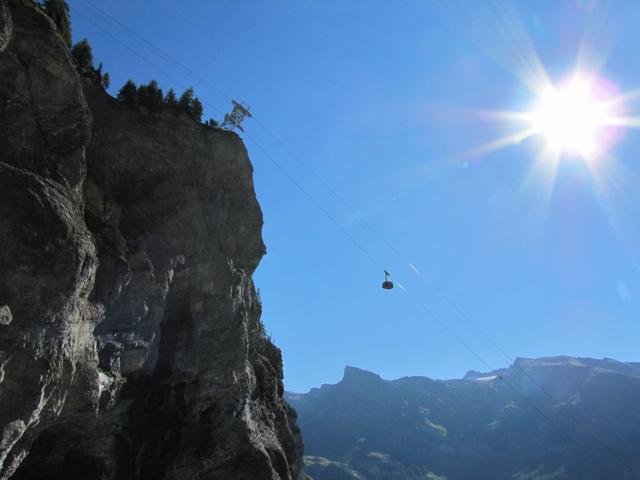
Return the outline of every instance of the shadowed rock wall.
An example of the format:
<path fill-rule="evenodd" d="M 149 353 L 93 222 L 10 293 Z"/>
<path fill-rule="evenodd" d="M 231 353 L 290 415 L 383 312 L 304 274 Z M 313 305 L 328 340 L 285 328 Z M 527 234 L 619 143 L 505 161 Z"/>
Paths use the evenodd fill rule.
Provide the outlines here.
<path fill-rule="evenodd" d="M 261 308 L 251 277 L 265 250 L 261 239 L 262 215 L 253 189 L 252 168 L 242 141 L 233 133 L 197 124 L 184 115 L 167 112 L 156 114 L 124 108 L 90 79 L 78 77 L 67 50 L 51 21 L 25 0 L 0 0 L 0 229 L 3 241 L 0 257 L 0 478 L 28 479 L 61 478 L 132 479 L 296 479 L 300 473 L 301 443 L 291 411 L 284 402 L 280 351 L 266 339 L 260 320 Z"/>

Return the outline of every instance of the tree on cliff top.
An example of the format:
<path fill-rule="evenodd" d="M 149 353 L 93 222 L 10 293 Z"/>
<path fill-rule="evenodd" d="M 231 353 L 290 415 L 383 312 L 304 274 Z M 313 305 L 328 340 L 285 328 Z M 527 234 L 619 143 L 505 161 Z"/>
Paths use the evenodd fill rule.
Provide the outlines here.
<path fill-rule="evenodd" d="M 200 100 L 196 97 L 197 98 L 194 98 L 192 103 L 191 114 L 194 119 L 195 120 L 200 123 L 202 118 L 203 110 L 203 105 Z"/>
<path fill-rule="evenodd" d="M 194 95 L 194 91 L 193 87 L 190 87 L 182 93 L 178 102 L 178 108 L 185 112 L 190 112 L 192 105 Z"/>
<path fill-rule="evenodd" d="M 71 46 L 71 25 L 69 13 L 69 6 L 65 0 L 45 0 L 42 4 L 42 9 L 54 22 L 60 34 L 70 49 Z"/>
<path fill-rule="evenodd" d="M 135 83 L 130 78 L 123 86 L 119 91 L 117 95 L 117 100 L 126 105 L 132 107 L 136 105 L 137 101 L 137 88 Z"/>
<path fill-rule="evenodd" d="M 101 86 L 106 90 L 109 88 L 110 84 L 110 77 L 108 72 L 103 73 L 103 66 L 102 61 L 95 70 L 95 75 L 96 79 Z"/>
<path fill-rule="evenodd" d="M 151 80 L 148 84 L 139 86 L 137 92 L 137 98 L 138 104 L 147 108 L 152 111 L 159 111 L 163 106 L 163 91 L 160 89 L 156 80 Z"/>
<path fill-rule="evenodd" d="M 71 52 L 74 59 L 77 65 L 79 70 L 84 73 L 88 73 L 93 71 L 93 58 L 92 49 L 86 37 L 84 39 L 74 45 Z"/>
<path fill-rule="evenodd" d="M 178 100 L 173 89 L 169 89 L 164 97 L 161 89 L 160 89 L 156 80 L 151 80 L 147 85 L 143 84 L 138 87 L 130 78 L 119 91 L 116 98 L 123 104 L 130 107 L 141 106 L 146 108 L 151 112 L 155 112 L 164 109 L 169 109 L 185 113 L 199 123 L 202 123 L 203 108 L 203 104 L 198 98 L 194 96 L 194 90 L 191 86 L 183 92 Z M 212 127 L 219 125 L 213 118 L 204 124 Z M 102 70 L 98 68 L 98 73 Z"/>
<path fill-rule="evenodd" d="M 106 72 L 102 75 L 102 79 L 101 83 L 103 87 L 105 90 L 109 88 L 110 84 L 110 76 L 108 72 Z"/>
<path fill-rule="evenodd" d="M 178 109 L 186 113 L 198 122 L 201 122 L 203 111 L 203 107 L 202 103 L 198 98 L 194 96 L 194 91 L 193 87 L 189 87 L 188 89 L 184 91 L 180 98 L 178 102 Z"/>
<path fill-rule="evenodd" d="M 178 101 L 175 94 L 174 89 L 170 88 L 165 96 L 164 101 L 164 105 L 169 108 L 177 108 L 178 104 Z"/>

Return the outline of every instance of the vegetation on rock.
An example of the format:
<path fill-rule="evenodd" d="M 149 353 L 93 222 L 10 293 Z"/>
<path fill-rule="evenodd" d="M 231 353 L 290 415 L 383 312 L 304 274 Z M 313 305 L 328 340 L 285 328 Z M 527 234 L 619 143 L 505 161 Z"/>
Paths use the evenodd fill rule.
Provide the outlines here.
<path fill-rule="evenodd" d="M 92 49 L 86 37 L 84 39 L 75 44 L 71 50 L 72 55 L 77 66 L 80 71 L 84 73 L 90 73 L 93 69 L 93 56 Z"/>
<path fill-rule="evenodd" d="M 195 96 L 193 87 L 187 88 L 181 95 L 178 100 L 172 87 L 163 97 L 163 92 L 156 80 L 152 80 L 147 84 L 143 84 L 137 87 L 133 80 L 129 79 L 121 88 L 116 97 L 118 101 L 127 106 L 132 108 L 143 107 L 150 112 L 156 112 L 167 109 L 185 113 L 197 122 L 202 122 L 203 106 L 201 101 Z M 213 128 L 219 125 L 213 118 L 203 123 Z"/>
<path fill-rule="evenodd" d="M 201 124 L 204 107 L 200 99 L 196 97 L 193 87 L 187 88 L 178 99 L 173 89 L 169 88 L 165 97 L 157 81 L 152 79 L 148 84 L 141 84 L 138 88 L 130 78 L 120 89 L 116 97 L 118 101 L 131 108 L 143 107 L 150 112 L 156 112 L 166 109 L 172 109 L 186 114 L 197 122 Z M 70 49 L 78 71 L 84 75 L 94 77 L 96 82 L 105 90 L 109 88 L 111 81 L 109 73 L 102 71 L 103 67 L 102 63 L 95 69 L 92 49 L 87 37 L 72 45 L 70 10 L 66 0 L 44 0 L 39 6 L 54 22 L 58 31 Z M 216 127 L 220 124 L 212 118 L 202 124 L 211 127 Z"/>
<path fill-rule="evenodd" d="M 68 47 L 71 47 L 71 24 L 69 12 L 69 6 L 65 0 L 44 0 L 42 7 L 43 11 L 52 19 L 56 26 L 58 31 L 66 43 Z"/>
<path fill-rule="evenodd" d="M 135 82 L 130 78 L 121 88 L 118 93 L 116 98 L 123 104 L 130 107 L 135 107 L 137 103 L 137 88 Z"/>

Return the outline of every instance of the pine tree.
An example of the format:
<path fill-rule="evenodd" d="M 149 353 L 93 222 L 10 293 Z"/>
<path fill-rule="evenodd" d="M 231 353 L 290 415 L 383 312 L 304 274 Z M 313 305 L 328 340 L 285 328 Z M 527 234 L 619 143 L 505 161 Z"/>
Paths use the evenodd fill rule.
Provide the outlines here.
<path fill-rule="evenodd" d="M 173 109 L 177 108 L 178 104 L 178 103 L 174 90 L 170 88 L 165 96 L 164 101 L 164 105 L 168 108 L 173 108 Z"/>
<path fill-rule="evenodd" d="M 200 124 L 203 112 L 203 106 L 200 100 L 196 97 L 197 98 L 194 98 L 192 103 L 191 114 L 195 121 L 196 120 Z"/>
<path fill-rule="evenodd" d="M 74 45 L 71 52 L 74 59 L 80 71 L 85 73 L 93 71 L 93 58 L 91 46 L 86 38 L 85 38 Z"/>
<path fill-rule="evenodd" d="M 42 7 L 44 11 L 53 21 L 57 27 L 58 31 L 69 48 L 71 47 L 71 25 L 69 13 L 69 6 L 65 0 L 44 0 Z"/>
<path fill-rule="evenodd" d="M 178 102 L 178 106 L 179 110 L 185 112 L 195 120 L 200 122 L 202 117 L 203 111 L 203 106 L 201 102 L 198 98 L 194 97 L 194 91 L 193 87 L 189 87 L 181 96 Z"/>
<path fill-rule="evenodd" d="M 163 105 L 163 97 L 162 90 L 160 89 L 156 80 L 151 80 L 149 84 L 140 86 L 137 91 L 137 97 L 138 103 L 152 111 L 156 111 L 161 109 Z"/>
<path fill-rule="evenodd" d="M 123 86 L 119 91 L 117 95 L 117 100 L 126 105 L 132 107 L 137 104 L 137 90 L 135 82 L 133 80 L 129 79 Z"/>
<path fill-rule="evenodd" d="M 101 80 L 101 84 L 102 86 L 105 90 L 109 88 L 110 84 L 110 77 L 108 72 L 106 72 L 102 75 Z"/>
<path fill-rule="evenodd" d="M 193 87 L 190 87 L 182 93 L 178 102 L 178 108 L 182 111 L 189 114 L 191 113 L 194 94 L 194 90 Z"/>

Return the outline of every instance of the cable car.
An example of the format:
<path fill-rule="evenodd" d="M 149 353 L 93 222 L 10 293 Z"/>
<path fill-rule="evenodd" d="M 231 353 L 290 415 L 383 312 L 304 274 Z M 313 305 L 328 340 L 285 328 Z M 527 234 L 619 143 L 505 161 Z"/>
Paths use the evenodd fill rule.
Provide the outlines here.
<path fill-rule="evenodd" d="M 393 284 L 388 278 L 390 275 L 385 269 L 384 273 L 385 275 L 385 279 L 383 283 L 382 284 L 382 288 L 388 290 L 393 289 L 394 285 Z"/>

